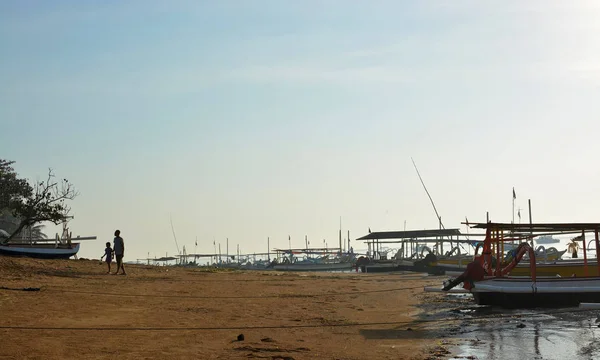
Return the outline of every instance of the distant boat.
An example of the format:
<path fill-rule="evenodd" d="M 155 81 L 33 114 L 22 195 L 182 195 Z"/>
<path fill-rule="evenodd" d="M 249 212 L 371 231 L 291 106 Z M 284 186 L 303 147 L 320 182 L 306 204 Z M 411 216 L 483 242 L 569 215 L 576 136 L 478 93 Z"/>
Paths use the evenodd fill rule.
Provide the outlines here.
<path fill-rule="evenodd" d="M 351 263 L 295 263 L 291 264 L 287 263 L 288 264 L 282 264 L 274 265 L 272 269 L 279 271 L 335 271 L 352 270 L 353 266 Z"/>
<path fill-rule="evenodd" d="M 308 248 L 306 249 L 296 249 L 284 250 L 276 249 L 277 256 L 275 260 L 271 262 L 267 268 L 271 268 L 278 271 L 335 271 L 352 270 L 354 261 L 354 254 L 341 254 L 337 248 L 332 249 L 314 248 Z M 336 255 L 331 259 L 330 255 Z M 316 257 L 311 257 L 315 255 L 319 255 Z"/>
<path fill-rule="evenodd" d="M 538 244 L 548 244 L 559 243 L 560 241 L 561 240 L 552 237 L 552 235 L 544 235 L 546 236 L 541 236 L 535 239 L 535 243 Z"/>

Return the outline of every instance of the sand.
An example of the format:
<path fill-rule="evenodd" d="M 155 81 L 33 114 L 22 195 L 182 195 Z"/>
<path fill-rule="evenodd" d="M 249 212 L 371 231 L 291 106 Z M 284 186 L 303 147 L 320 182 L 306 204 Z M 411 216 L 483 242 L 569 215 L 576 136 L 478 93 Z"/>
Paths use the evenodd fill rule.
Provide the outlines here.
<path fill-rule="evenodd" d="M 0 359 L 333 359 L 439 359 L 447 353 L 434 336 L 429 336 L 417 320 L 423 315 L 420 305 L 430 294 L 423 293 L 423 286 L 441 283 L 440 279 L 417 274 L 298 273 L 266 271 L 216 271 L 212 269 L 127 265 L 128 276 L 106 275 L 106 266 L 91 260 L 41 260 L 0 257 L 0 335 L 2 339 Z M 28 287 L 40 288 L 40 291 L 21 291 Z M 244 334 L 244 341 L 236 341 L 239 334 Z"/>

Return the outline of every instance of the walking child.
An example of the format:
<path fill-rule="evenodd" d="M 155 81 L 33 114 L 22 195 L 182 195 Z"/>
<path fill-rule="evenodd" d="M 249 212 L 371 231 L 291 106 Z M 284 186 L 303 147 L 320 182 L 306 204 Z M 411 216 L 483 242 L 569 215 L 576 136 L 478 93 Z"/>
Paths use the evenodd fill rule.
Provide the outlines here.
<path fill-rule="evenodd" d="M 111 243 L 107 241 L 104 255 L 102 255 L 101 260 L 106 256 L 105 262 L 107 263 L 108 269 L 107 273 L 110 273 L 111 271 L 111 265 L 113 254 L 113 250 L 111 247 Z"/>

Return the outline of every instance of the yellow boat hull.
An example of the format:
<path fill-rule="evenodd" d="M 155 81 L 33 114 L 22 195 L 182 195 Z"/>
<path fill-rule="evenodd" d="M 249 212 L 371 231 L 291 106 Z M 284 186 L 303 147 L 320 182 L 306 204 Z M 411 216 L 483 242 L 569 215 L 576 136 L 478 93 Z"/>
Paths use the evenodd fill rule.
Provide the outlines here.
<path fill-rule="evenodd" d="M 580 259 L 576 260 L 558 260 L 552 263 L 538 263 L 536 266 L 536 276 L 554 276 L 569 277 L 600 276 L 600 272 L 596 261 L 588 261 L 587 269 L 586 273 L 583 261 Z M 465 269 L 468 263 L 472 262 L 473 259 L 441 259 L 430 265 L 444 268 L 450 270 L 460 271 Z M 529 262 L 523 259 L 521 263 L 510 272 L 509 276 L 530 276 L 531 274 Z"/>
<path fill-rule="evenodd" d="M 585 268 L 585 267 L 582 261 L 574 262 L 567 260 L 549 264 L 536 264 L 536 276 L 553 276 L 570 277 L 599 276 L 600 272 L 599 273 L 597 262 L 588 262 L 587 269 L 587 274 Z M 529 264 L 520 264 L 510 272 L 510 276 L 530 276 L 531 273 Z"/>

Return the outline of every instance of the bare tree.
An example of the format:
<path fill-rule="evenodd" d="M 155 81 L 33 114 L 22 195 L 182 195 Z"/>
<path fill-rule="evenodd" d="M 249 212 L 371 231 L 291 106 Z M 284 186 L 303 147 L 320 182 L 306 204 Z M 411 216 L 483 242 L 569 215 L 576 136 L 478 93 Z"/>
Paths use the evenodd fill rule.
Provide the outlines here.
<path fill-rule="evenodd" d="M 52 169 L 49 169 L 47 179 L 36 183 L 30 192 L 23 192 L 26 195 L 21 197 L 20 201 L 16 201 L 12 205 L 13 214 L 19 219 L 19 225 L 3 243 L 7 243 L 21 232 L 24 228 L 34 226 L 35 224 L 47 221 L 57 224 L 61 223 L 68 219 L 71 208 L 66 203 L 67 200 L 72 200 L 79 194 L 67 179 L 57 180 Z"/>

